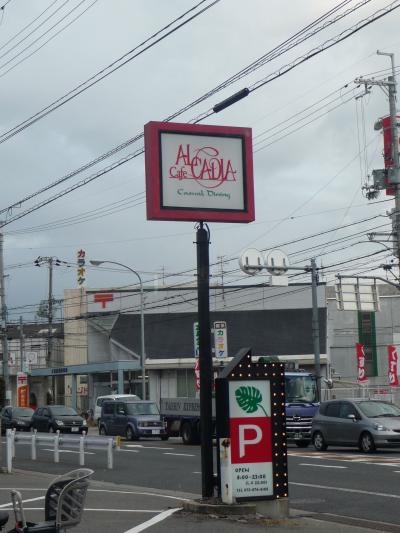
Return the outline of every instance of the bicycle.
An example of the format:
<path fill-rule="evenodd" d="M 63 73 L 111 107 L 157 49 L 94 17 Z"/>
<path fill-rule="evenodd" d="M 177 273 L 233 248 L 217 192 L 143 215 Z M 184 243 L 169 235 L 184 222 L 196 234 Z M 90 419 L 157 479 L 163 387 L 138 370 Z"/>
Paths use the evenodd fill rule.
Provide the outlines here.
<path fill-rule="evenodd" d="M 11 496 L 12 504 L 15 517 L 15 526 L 7 533 L 61 533 L 70 528 L 77 526 L 80 522 L 82 517 L 86 495 L 89 484 L 89 479 L 94 472 L 91 469 L 81 468 L 72 471 L 55 479 L 48 488 L 45 497 L 45 518 L 44 522 L 34 523 L 26 520 L 23 506 L 22 495 L 16 490 L 11 490 Z M 7 511 L 0 511 L 0 531 L 2 531 L 8 522 L 9 516 Z"/>

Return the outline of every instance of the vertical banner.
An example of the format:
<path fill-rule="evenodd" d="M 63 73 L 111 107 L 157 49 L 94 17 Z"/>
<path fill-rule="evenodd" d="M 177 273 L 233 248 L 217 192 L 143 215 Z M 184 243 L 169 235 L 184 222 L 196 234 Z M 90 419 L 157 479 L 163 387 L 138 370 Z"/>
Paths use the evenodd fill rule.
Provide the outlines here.
<path fill-rule="evenodd" d="M 193 329 L 194 349 L 194 354 L 197 359 L 199 356 L 199 323 L 197 322 L 196 321 L 193 325 Z"/>
<path fill-rule="evenodd" d="M 394 345 L 387 345 L 388 355 L 388 381 L 390 386 L 399 386 L 399 383 L 397 369 L 397 360 L 398 360 L 396 348 Z"/>
<path fill-rule="evenodd" d="M 18 372 L 17 375 L 17 406 L 20 407 L 28 407 L 28 387 L 27 374 L 23 372 Z"/>
<path fill-rule="evenodd" d="M 195 388 L 196 392 L 199 392 L 200 390 L 200 362 L 198 357 L 197 356 L 194 369 L 195 379 Z"/>
<path fill-rule="evenodd" d="M 214 322 L 214 337 L 215 357 L 219 358 L 220 357 L 228 357 L 227 333 L 227 325 L 225 321 Z"/>
<path fill-rule="evenodd" d="M 357 357 L 358 381 L 360 384 L 364 384 L 368 382 L 368 377 L 366 376 L 365 367 L 365 357 L 364 348 L 363 344 L 359 343 L 356 343 Z"/>
<path fill-rule="evenodd" d="M 77 253 L 77 282 L 79 286 L 81 286 L 85 284 L 86 278 L 85 257 L 86 254 L 84 250 L 80 249 Z"/>

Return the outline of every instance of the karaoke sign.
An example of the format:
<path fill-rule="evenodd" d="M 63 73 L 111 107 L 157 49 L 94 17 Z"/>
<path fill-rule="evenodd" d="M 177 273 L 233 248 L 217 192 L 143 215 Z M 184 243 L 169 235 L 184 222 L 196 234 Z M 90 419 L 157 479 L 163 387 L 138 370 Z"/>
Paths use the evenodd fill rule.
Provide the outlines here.
<path fill-rule="evenodd" d="M 156 122 L 149 122 L 145 127 L 147 219 L 154 220 L 213 221 L 226 222 L 250 222 L 254 220 L 253 165 L 252 160 L 252 129 L 246 128 Z"/>

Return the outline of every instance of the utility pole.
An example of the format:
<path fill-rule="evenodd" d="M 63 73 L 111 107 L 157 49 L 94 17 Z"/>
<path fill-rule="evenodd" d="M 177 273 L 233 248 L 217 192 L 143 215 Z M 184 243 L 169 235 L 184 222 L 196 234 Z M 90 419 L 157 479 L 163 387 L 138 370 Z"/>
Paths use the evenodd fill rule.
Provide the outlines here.
<path fill-rule="evenodd" d="M 319 315 L 317 294 L 317 290 L 318 276 L 316 262 L 314 257 L 311 260 L 312 292 L 312 332 L 314 352 L 314 357 L 315 373 L 317 382 L 318 398 L 321 399 L 321 379 L 320 356 L 320 347 L 319 324 Z"/>
<path fill-rule="evenodd" d="M 20 351 L 20 371 L 23 372 L 25 371 L 24 358 L 24 339 L 23 322 L 23 318 L 24 317 L 20 316 L 19 323 L 19 331 Z"/>
<path fill-rule="evenodd" d="M 42 265 L 47 263 L 49 272 L 48 293 L 48 311 L 47 315 L 48 321 L 48 335 L 47 352 L 46 361 L 48 366 L 51 366 L 52 358 L 52 339 L 53 317 L 53 305 L 54 301 L 53 296 L 53 265 L 59 266 L 61 262 L 58 258 L 54 257 L 44 257 L 40 256 L 34 261 L 35 265 L 39 267 Z"/>
<path fill-rule="evenodd" d="M 9 394 L 9 378 L 8 355 L 7 325 L 7 312 L 5 292 L 4 258 L 3 245 L 3 233 L 0 232 L 0 300 L 1 322 L 0 332 L 2 340 L 3 360 L 3 376 L 4 380 L 6 405 L 10 399 Z"/>
<path fill-rule="evenodd" d="M 387 188 L 388 185 L 394 188 L 395 207 L 392 213 L 392 230 L 391 234 L 381 233 L 376 233 L 372 235 L 383 235 L 388 237 L 393 236 L 394 254 L 398 259 L 399 270 L 400 272 L 400 186 L 399 163 L 399 142 L 397 121 L 396 100 L 397 88 L 394 55 L 393 53 L 380 52 L 379 49 L 376 54 L 389 57 L 391 61 L 391 66 L 392 74 L 385 80 L 380 80 L 360 78 L 355 79 L 355 83 L 364 84 L 367 94 L 369 86 L 378 86 L 387 94 L 389 102 L 391 141 L 391 157 L 389 163 L 384 170 L 373 170 L 374 183 L 371 189 L 373 194 Z M 378 121 L 375 125 L 375 129 L 381 129 L 383 126 L 382 121 Z M 377 197 L 372 195 L 371 198 Z M 384 175 L 384 180 L 381 179 Z"/>

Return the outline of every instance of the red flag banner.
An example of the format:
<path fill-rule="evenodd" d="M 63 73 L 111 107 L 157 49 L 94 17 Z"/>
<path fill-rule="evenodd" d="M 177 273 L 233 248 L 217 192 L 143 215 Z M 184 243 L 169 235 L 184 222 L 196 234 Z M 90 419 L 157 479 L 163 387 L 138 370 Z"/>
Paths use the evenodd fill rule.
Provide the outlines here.
<path fill-rule="evenodd" d="M 368 377 L 366 376 L 365 367 L 365 357 L 364 348 L 363 344 L 359 343 L 356 343 L 357 356 L 358 382 L 362 384 L 362 383 L 366 383 L 368 381 Z"/>
<path fill-rule="evenodd" d="M 397 354 L 396 347 L 392 345 L 387 345 L 388 355 L 388 381 L 390 386 L 399 386 L 399 383 L 397 371 L 397 361 L 398 359 Z"/>

